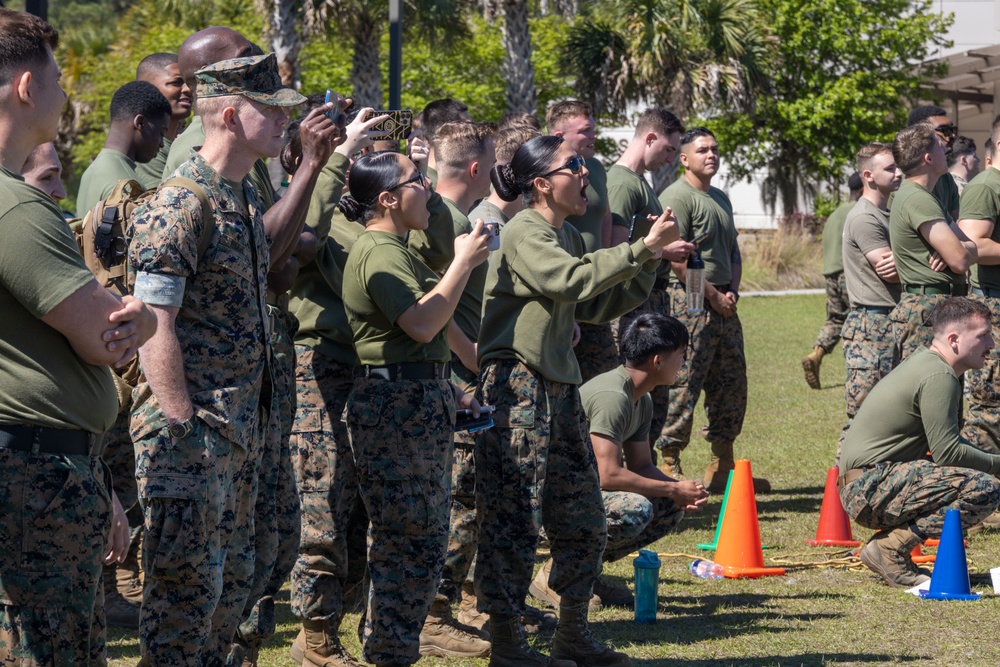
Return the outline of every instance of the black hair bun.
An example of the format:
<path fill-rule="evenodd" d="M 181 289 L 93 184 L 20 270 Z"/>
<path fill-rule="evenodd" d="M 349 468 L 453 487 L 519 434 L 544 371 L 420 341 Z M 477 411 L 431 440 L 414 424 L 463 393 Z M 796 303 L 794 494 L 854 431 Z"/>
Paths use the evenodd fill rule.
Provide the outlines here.
<path fill-rule="evenodd" d="M 517 185 L 515 177 L 509 164 L 502 164 L 494 167 L 491 171 L 490 178 L 496 192 L 501 199 L 508 202 L 513 202 L 521 193 L 520 189 Z"/>
<path fill-rule="evenodd" d="M 366 211 L 367 207 L 360 203 L 349 194 L 341 197 L 337 205 L 346 218 L 350 221 L 357 221 L 362 218 Z"/>

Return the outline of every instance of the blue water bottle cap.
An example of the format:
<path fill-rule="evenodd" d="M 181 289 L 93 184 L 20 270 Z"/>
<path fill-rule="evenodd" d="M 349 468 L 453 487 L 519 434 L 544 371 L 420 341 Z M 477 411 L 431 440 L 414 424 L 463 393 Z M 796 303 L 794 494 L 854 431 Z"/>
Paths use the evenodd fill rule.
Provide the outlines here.
<path fill-rule="evenodd" d="M 634 567 L 642 569 L 660 569 L 661 563 L 657 553 L 649 550 L 640 550 L 638 555 L 634 560 Z"/>

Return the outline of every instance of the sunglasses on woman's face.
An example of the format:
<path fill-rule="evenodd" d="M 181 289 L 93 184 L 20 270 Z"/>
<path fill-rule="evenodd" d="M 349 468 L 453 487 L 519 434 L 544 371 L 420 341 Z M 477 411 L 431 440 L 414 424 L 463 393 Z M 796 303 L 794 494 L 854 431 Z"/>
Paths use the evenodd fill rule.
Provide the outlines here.
<path fill-rule="evenodd" d="M 423 174 L 418 170 L 414 177 L 398 183 L 384 191 L 391 192 L 404 186 L 415 182 L 419 183 L 421 189 L 426 187 Z"/>
<path fill-rule="evenodd" d="M 585 159 L 579 156 L 575 156 L 570 158 L 568 162 L 561 166 L 546 173 L 540 176 L 544 178 L 548 177 L 560 171 L 568 169 L 573 175 L 580 174 L 581 168 L 585 166 Z"/>

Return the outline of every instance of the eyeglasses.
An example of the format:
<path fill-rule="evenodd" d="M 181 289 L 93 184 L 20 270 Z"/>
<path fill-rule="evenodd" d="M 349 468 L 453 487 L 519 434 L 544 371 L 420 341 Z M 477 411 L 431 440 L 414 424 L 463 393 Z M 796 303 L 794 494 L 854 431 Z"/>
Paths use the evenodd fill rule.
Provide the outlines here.
<path fill-rule="evenodd" d="M 945 136 L 949 137 L 953 137 L 957 135 L 958 129 L 956 125 L 952 124 L 943 124 L 935 127 L 935 131 Z"/>
<path fill-rule="evenodd" d="M 581 168 L 585 166 L 585 159 L 579 156 L 574 156 L 565 164 L 555 169 L 541 175 L 543 179 L 565 169 L 569 169 L 571 173 L 575 175 L 580 173 Z"/>
<path fill-rule="evenodd" d="M 419 183 L 421 189 L 426 187 L 424 175 L 418 170 L 414 177 L 398 183 L 391 187 L 385 189 L 386 192 L 390 192 L 415 182 Z"/>

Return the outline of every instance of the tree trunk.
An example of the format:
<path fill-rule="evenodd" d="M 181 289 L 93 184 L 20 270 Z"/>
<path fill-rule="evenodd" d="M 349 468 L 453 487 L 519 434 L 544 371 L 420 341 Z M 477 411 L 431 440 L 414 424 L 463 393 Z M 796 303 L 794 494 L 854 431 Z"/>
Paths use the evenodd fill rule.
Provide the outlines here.
<path fill-rule="evenodd" d="M 352 80 L 354 84 L 352 99 L 357 107 L 369 106 L 380 109 L 382 105 L 381 72 L 380 65 L 380 37 L 381 27 L 378 22 L 360 17 L 355 27 L 354 42 L 354 52 L 352 70 Z"/>
<path fill-rule="evenodd" d="M 527 3 L 526 0 L 504 0 L 503 4 L 504 22 L 503 26 L 504 68 L 506 84 L 505 95 L 509 111 L 535 114 L 537 103 L 537 92 L 535 87 Z"/>
<path fill-rule="evenodd" d="M 271 46 L 277 57 L 279 73 L 284 84 L 297 90 L 301 85 L 298 57 L 303 44 L 302 36 L 299 27 L 302 21 L 299 3 L 294 0 L 275 0 L 271 10 L 271 23 L 270 28 Z"/>

